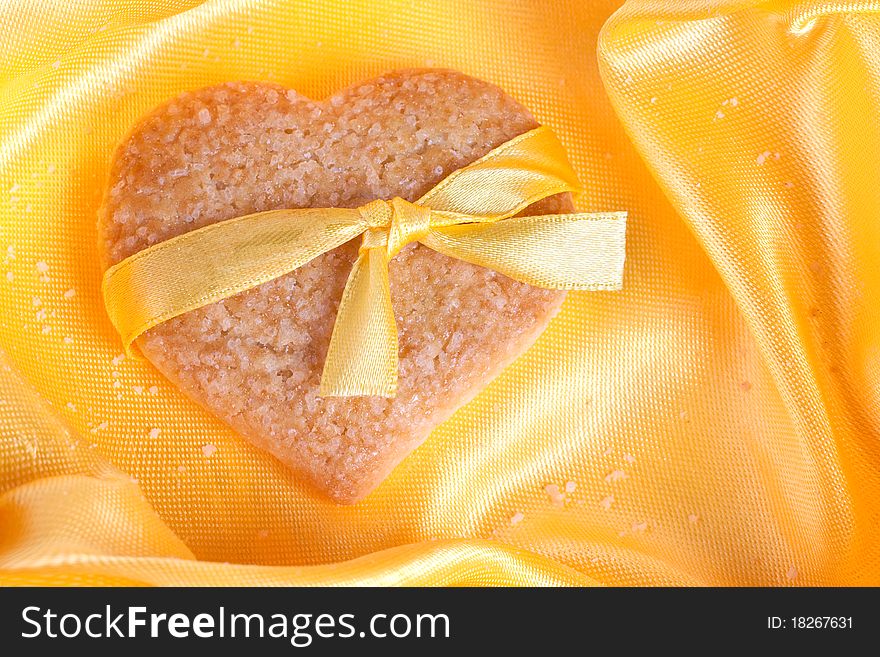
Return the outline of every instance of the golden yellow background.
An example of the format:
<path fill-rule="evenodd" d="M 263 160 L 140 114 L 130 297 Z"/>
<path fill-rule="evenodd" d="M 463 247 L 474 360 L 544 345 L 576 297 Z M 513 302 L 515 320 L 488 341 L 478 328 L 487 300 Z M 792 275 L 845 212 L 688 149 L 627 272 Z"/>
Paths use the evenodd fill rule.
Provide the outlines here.
<path fill-rule="evenodd" d="M 10 1 L 0 7 L 0 345 L 5 354 L 0 380 L 0 584 L 686 584 L 829 585 L 880 584 L 880 18 L 880 2 L 630 0 L 621 9 L 615 0 L 327 1 Z M 317 97 L 389 69 L 415 66 L 451 67 L 501 85 L 559 134 L 586 188 L 582 210 L 629 210 L 625 290 L 617 293 L 574 293 L 539 343 L 442 427 L 367 500 L 353 507 L 333 506 L 190 402 L 146 363 L 126 358 L 101 305 L 95 218 L 112 149 L 140 114 L 180 91 L 236 78 L 272 80 Z"/>

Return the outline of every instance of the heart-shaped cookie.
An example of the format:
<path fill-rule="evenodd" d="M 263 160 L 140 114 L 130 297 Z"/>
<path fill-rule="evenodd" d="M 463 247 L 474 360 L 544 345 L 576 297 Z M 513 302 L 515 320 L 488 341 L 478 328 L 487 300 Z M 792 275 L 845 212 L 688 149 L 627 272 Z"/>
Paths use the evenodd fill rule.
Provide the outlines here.
<path fill-rule="evenodd" d="M 352 503 L 364 497 L 431 432 L 534 341 L 558 309 L 566 293 L 531 287 L 488 269 L 447 257 L 416 243 L 408 246 L 390 262 L 390 285 L 399 335 L 399 379 L 397 397 L 320 398 L 318 386 L 341 294 L 357 252 L 357 243 L 346 244 L 271 282 L 168 321 L 148 331 L 137 342 L 144 355 L 189 396 L 339 502 Z M 452 71 L 398 71 L 341 92 L 320 103 L 271 83 L 229 83 L 181 95 L 153 111 L 138 124 L 117 151 L 98 225 L 105 267 L 151 245 L 206 225 L 263 210 L 304 207 L 356 207 L 377 198 L 417 199 L 450 173 L 536 125 L 529 112 L 494 86 Z M 551 197 L 529 208 L 527 214 L 568 212 L 573 208 L 568 194 Z"/>

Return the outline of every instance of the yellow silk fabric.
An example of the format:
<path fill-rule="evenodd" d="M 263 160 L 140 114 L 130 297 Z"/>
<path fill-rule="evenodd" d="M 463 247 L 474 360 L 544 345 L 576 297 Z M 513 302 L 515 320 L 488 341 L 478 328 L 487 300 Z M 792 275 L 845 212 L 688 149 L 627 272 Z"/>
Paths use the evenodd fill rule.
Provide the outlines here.
<path fill-rule="evenodd" d="M 399 198 L 372 201 L 360 208 L 289 209 L 258 213 L 215 224 L 176 237 L 132 255 L 105 272 L 102 289 L 105 305 L 127 351 L 138 335 L 168 319 L 247 290 L 293 270 L 362 234 L 362 244 L 341 298 L 321 381 L 321 396 L 396 396 L 398 361 L 397 331 L 389 288 L 388 263 L 406 245 L 417 240 L 448 255 L 500 271 L 510 277 L 542 288 L 574 290 L 619 290 L 625 256 L 625 213 L 582 213 L 513 217 L 535 202 L 558 193 L 578 191 L 578 182 L 558 141 L 547 127 L 538 127 L 498 147 L 474 163 L 454 172 L 413 204 Z"/>
<path fill-rule="evenodd" d="M 719 0 L 683 1 L 544 0 L 300 2 L 237 0 L 54 3 L 14 0 L 0 4 L 5 43 L 0 53 L 0 339 L 9 367 L 0 370 L 0 582 L 9 583 L 717 584 L 804 585 L 880 584 L 880 185 L 880 19 L 877 2 Z M 540 123 L 553 126 L 585 187 L 583 210 L 628 209 L 626 284 L 621 292 L 570 293 L 563 309 L 533 348 L 433 434 L 366 500 L 349 508 L 332 505 L 184 397 L 147 363 L 120 357 L 117 337 L 103 310 L 94 220 L 113 147 L 139 115 L 179 91 L 230 79 L 275 80 L 317 98 L 389 68 L 447 66 L 497 83 L 532 109 Z"/>

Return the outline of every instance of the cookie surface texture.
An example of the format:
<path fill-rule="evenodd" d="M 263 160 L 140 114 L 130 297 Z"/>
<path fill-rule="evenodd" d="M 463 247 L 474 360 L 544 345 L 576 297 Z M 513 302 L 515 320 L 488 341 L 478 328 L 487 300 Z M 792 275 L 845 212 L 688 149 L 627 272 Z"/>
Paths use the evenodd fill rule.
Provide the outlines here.
<path fill-rule="evenodd" d="M 419 244 L 410 244 L 390 262 L 391 293 L 399 335 L 399 383 L 397 397 L 319 398 L 320 378 L 342 291 L 357 253 L 357 239 L 273 281 L 163 323 L 138 339 L 139 350 L 175 385 L 254 444 L 272 454 L 338 503 L 353 503 L 369 493 L 442 422 L 534 342 L 560 306 L 566 293 L 534 288 L 484 268 L 441 255 Z M 356 207 L 374 199 L 399 197 L 414 201 L 448 175 L 510 139 L 537 126 L 530 113 L 495 86 L 451 71 L 402 71 L 355 85 L 319 103 L 269 83 L 230 83 L 182 94 L 142 119 L 117 150 L 99 220 L 99 240 L 105 267 L 149 246 L 206 225 L 259 211 L 304 207 Z M 570 196 L 558 195 L 531 206 L 528 215 L 571 211 Z"/>

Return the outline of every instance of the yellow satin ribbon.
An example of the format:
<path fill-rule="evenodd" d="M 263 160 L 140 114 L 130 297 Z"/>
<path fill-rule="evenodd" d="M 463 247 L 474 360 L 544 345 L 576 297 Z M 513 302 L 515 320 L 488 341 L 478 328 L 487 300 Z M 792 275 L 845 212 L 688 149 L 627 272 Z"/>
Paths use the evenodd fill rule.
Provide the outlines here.
<path fill-rule="evenodd" d="M 321 396 L 372 395 L 394 397 L 397 385 L 398 345 L 388 277 L 388 262 L 407 244 L 417 241 L 443 254 L 496 270 L 514 279 L 545 289 L 610 290 L 621 287 L 625 247 L 625 212 L 561 214 L 513 217 L 530 205 L 553 194 L 578 191 L 578 181 L 557 138 L 547 127 L 539 127 L 508 141 L 473 163 L 454 172 L 414 203 L 399 198 L 373 201 L 358 208 L 314 208 L 277 210 L 253 214 L 214 224 L 176 237 L 137 253 L 105 271 L 102 290 L 107 312 L 128 350 L 141 334 L 164 321 L 247 290 L 285 274 L 362 234 L 362 243 L 342 296 L 319 387 Z"/>

